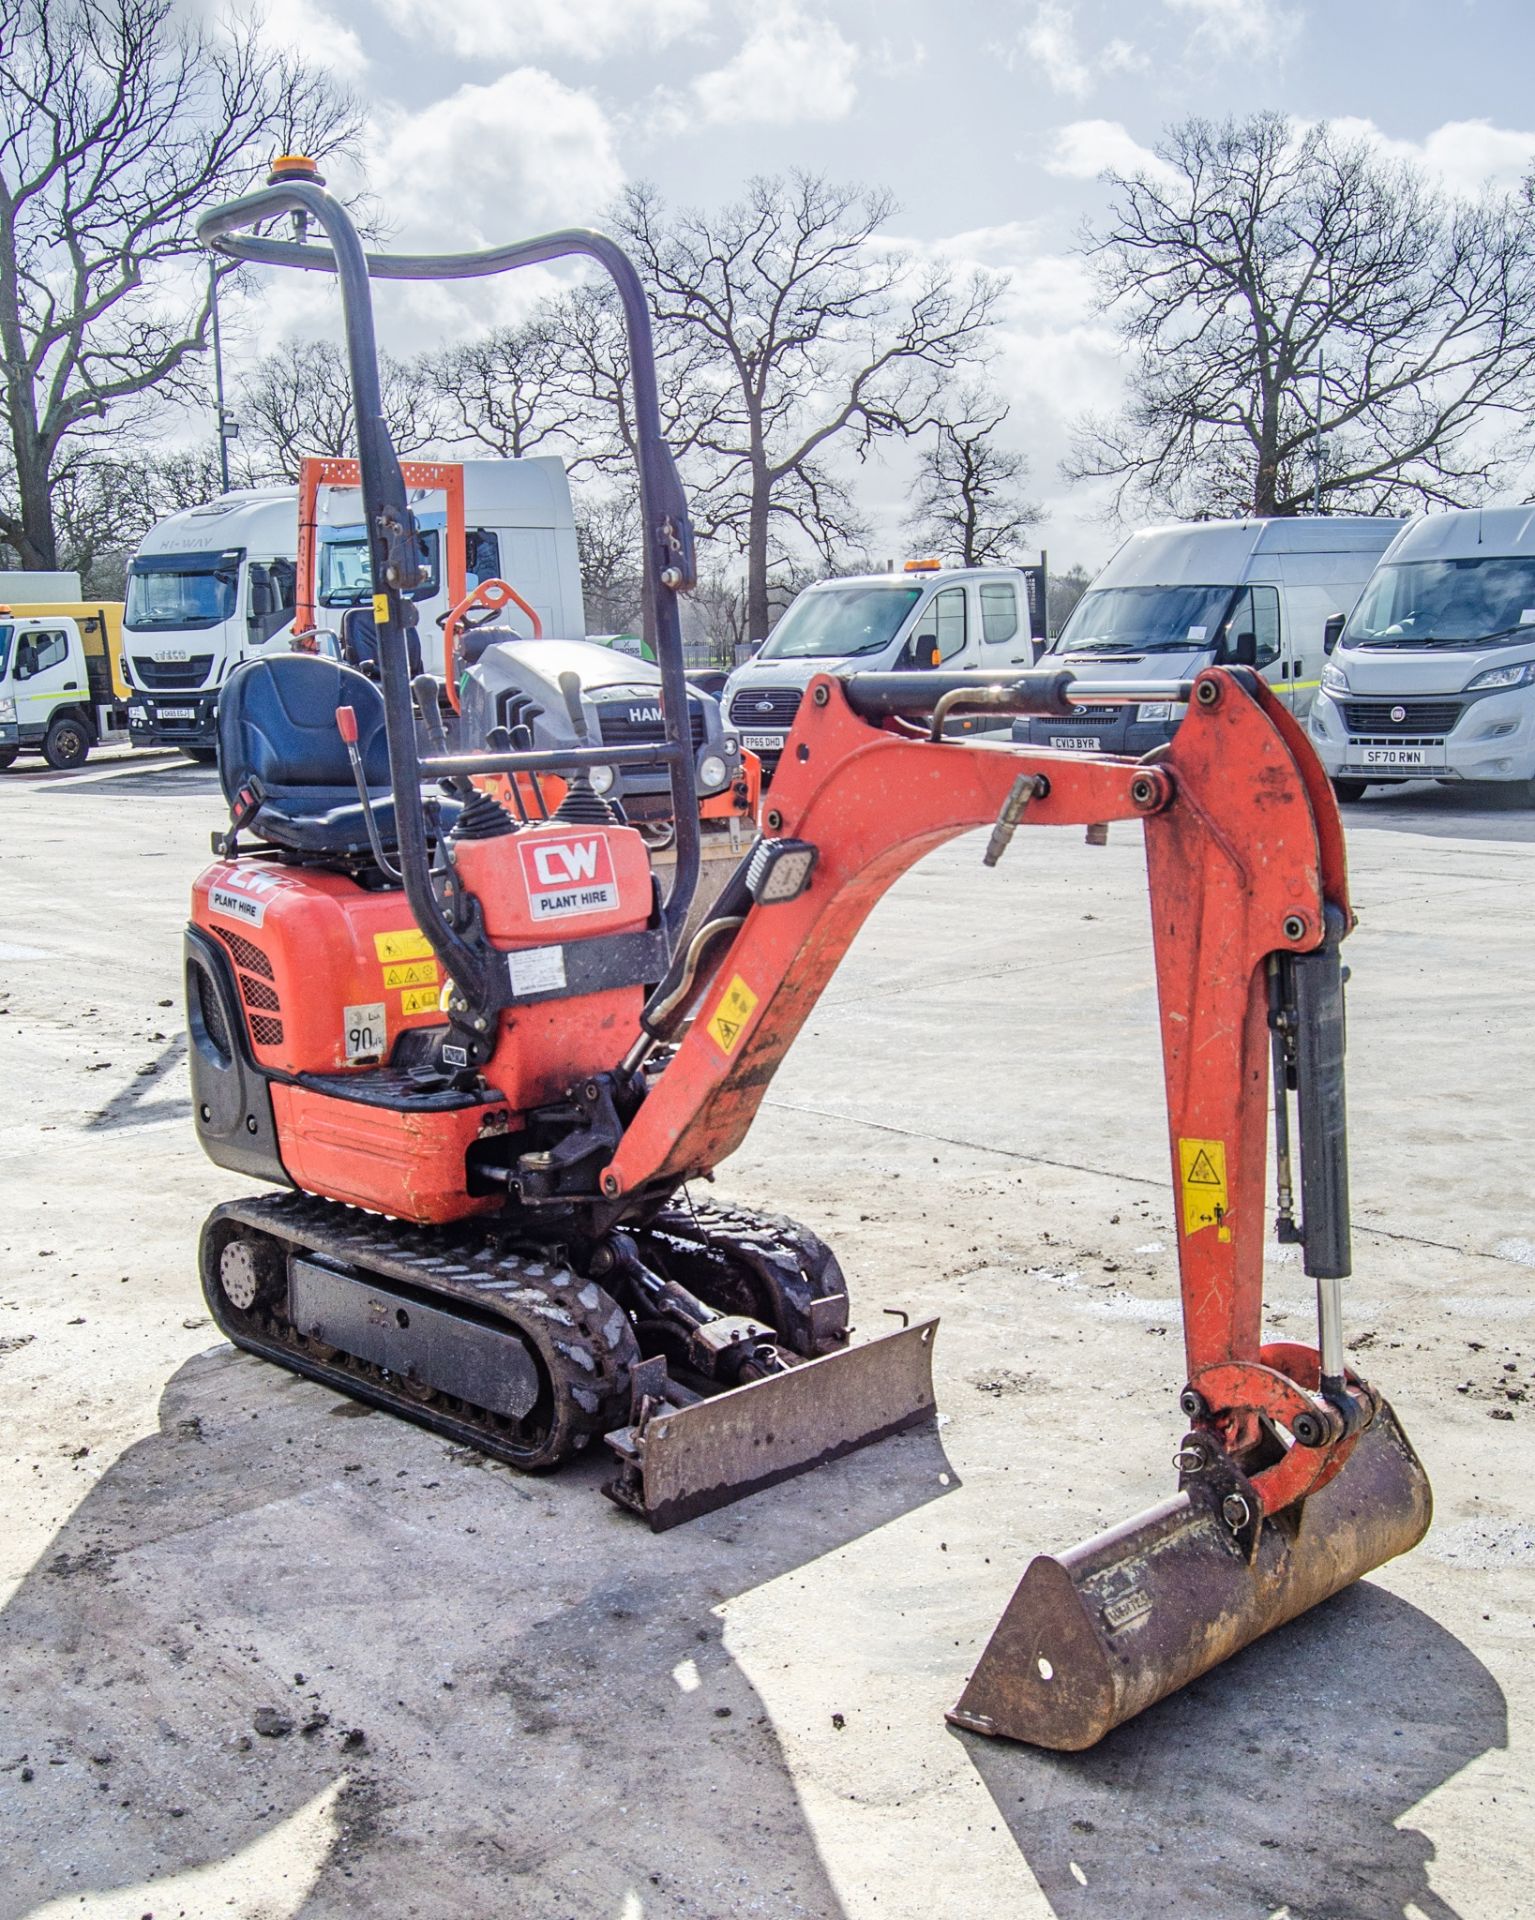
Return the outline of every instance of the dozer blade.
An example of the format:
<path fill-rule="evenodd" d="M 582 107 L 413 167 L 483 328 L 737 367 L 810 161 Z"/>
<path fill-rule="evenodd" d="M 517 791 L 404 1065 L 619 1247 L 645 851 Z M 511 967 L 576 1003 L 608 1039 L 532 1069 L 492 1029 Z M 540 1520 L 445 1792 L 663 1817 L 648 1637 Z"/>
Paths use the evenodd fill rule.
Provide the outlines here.
<path fill-rule="evenodd" d="M 1431 1493 L 1426 1474 L 1385 1402 L 1337 1475 L 1321 1490 L 1260 1527 L 1251 1561 L 1214 1504 L 1183 1493 L 1057 1557 L 1039 1556 L 1029 1565 L 949 1720 L 959 1728 L 1062 1750 L 1080 1750 L 1237 1652 L 1416 1544 L 1430 1525 Z"/>
<path fill-rule="evenodd" d="M 920 1424 L 933 1417 L 932 1352 L 937 1320 L 931 1320 L 685 1406 L 661 1406 L 645 1413 L 637 1424 L 605 1437 L 620 1461 L 618 1476 L 604 1490 L 618 1503 L 642 1515 L 658 1532 Z"/>

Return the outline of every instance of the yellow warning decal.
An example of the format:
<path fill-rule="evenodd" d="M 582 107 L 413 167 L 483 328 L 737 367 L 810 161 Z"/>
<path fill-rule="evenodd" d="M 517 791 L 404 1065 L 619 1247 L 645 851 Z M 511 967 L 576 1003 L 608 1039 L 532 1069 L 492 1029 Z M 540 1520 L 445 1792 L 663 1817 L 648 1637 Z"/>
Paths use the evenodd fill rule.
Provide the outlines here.
<path fill-rule="evenodd" d="M 1178 1148 L 1184 1231 L 1187 1236 L 1213 1225 L 1219 1229 L 1218 1237 L 1226 1241 L 1231 1235 L 1223 1223 L 1229 1208 L 1226 1149 L 1223 1141 L 1179 1138 Z"/>
<path fill-rule="evenodd" d="M 397 964 L 389 964 L 384 966 L 384 983 L 387 988 L 403 988 L 430 984 L 435 986 L 439 977 L 435 959 L 426 959 Z"/>
<path fill-rule="evenodd" d="M 429 1011 L 435 1011 L 438 1004 L 438 990 L 435 986 L 408 988 L 402 993 L 401 1002 L 402 1014 L 407 1016 Z"/>
<path fill-rule="evenodd" d="M 733 977 L 707 1026 L 707 1031 L 727 1056 L 733 1052 L 750 1017 L 758 1003 L 758 997 L 738 974 Z"/>
<path fill-rule="evenodd" d="M 373 614 L 376 624 L 380 626 L 387 624 L 389 617 L 389 604 L 388 595 L 381 593 L 375 593 L 373 597 Z"/>
<path fill-rule="evenodd" d="M 375 933 L 373 937 L 377 956 L 380 961 L 386 963 L 433 959 L 433 950 L 427 938 L 419 929 L 413 927 L 396 931 Z"/>

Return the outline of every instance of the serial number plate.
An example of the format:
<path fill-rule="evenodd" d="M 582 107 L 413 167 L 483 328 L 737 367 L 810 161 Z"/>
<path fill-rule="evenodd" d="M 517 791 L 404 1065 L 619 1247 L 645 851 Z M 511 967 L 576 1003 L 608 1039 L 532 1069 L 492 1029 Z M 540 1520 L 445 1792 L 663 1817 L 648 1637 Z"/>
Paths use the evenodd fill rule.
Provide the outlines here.
<path fill-rule="evenodd" d="M 1090 752 L 1099 750 L 1102 743 L 1099 737 L 1090 735 L 1051 735 L 1049 739 L 1049 745 L 1058 749 Z"/>
<path fill-rule="evenodd" d="M 786 734 L 779 732 L 743 732 L 740 737 L 744 748 L 753 751 L 780 751 L 786 741 Z"/>
<path fill-rule="evenodd" d="M 1361 765 L 1370 768 L 1417 768 L 1444 765 L 1444 756 L 1442 750 L 1420 747 L 1385 747 L 1357 750 Z"/>
<path fill-rule="evenodd" d="M 195 708 L 185 707 L 160 707 L 158 711 L 158 717 L 163 720 L 170 721 L 194 721 L 197 717 L 197 712 Z"/>

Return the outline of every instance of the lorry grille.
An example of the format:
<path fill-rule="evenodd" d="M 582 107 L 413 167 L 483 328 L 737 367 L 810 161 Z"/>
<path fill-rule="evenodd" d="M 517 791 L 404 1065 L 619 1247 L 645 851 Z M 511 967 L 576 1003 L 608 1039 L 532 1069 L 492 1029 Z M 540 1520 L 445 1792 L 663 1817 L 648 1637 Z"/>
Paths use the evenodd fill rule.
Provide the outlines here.
<path fill-rule="evenodd" d="M 602 742 L 609 745 L 638 744 L 664 740 L 664 726 L 659 717 L 651 718 L 659 709 L 630 700 L 598 705 L 597 710 Z M 703 744 L 706 728 L 704 711 L 697 703 L 689 701 L 690 739 L 695 750 Z"/>
<path fill-rule="evenodd" d="M 1385 745 L 1410 736 L 1441 737 L 1449 732 L 1460 718 L 1464 704 L 1461 700 L 1389 699 L 1356 700 L 1341 702 L 1346 726 L 1350 735 L 1383 736 Z"/>
<path fill-rule="evenodd" d="M 137 656 L 132 656 L 132 669 L 135 685 L 146 691 L 198 688 L 204 684 L 213 664 L 213 654 L 193 656 L 185 662 L 161 662 Z"/>
<path fill-rule="evenodd" d="M 792 725 L 802 698 L 802 690 L 797 687 L 744 687 L 733 697 L 730 713 L 731 724 L 742 730 L 787 728 Z"/>

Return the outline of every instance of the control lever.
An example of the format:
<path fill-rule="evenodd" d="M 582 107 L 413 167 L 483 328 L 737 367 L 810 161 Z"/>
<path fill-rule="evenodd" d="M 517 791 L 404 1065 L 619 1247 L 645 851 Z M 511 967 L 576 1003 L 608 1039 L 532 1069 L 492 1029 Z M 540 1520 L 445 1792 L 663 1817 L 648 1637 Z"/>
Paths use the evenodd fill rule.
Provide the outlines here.
<path fill-rule="evenodd" d="M 411 686 L 417 712 L 434 754 L 440 757 L 448 757 L 450 751 L 440 705 L 440 684 L 434 676 L 423 672 L 412 679 Z M 473 797 L 475 790 L 468 775 L 453 775 L 446 783 L 460 800 L 467 804 Z"/>
<path fill-rule="evenodd" d="M 558 682 L 577 739 L 584 745 L 591 744 L 587 724 L 582 705 L 582 689 L 579 675 L 570 669 L 559 673 Z"/>
<path fill-rule="evenodd" d="M 337 729 L 346 747 L 354 781 L 363 813 L 370 845 L 376 864 L 389 878 L 399 881 L 403 879 L 402 872 L 390 862 L 384 852 L 360 754 L 358 725 L 355 709 L 348 704 L 338 707 L 335 711 Z"/>
<path fill-rule="evenodd" d="M 520 752 L 532 752 L 535 743 L 531 727 L 526 722 L 515 725 L 509 732 L 513 750 Z M 537 772 L 530 770 L 527 775 L 542 819 L 547 820 L 551 817 Z M 514 777 L 513 786 L 517 785 L 517 777 Z"/>

